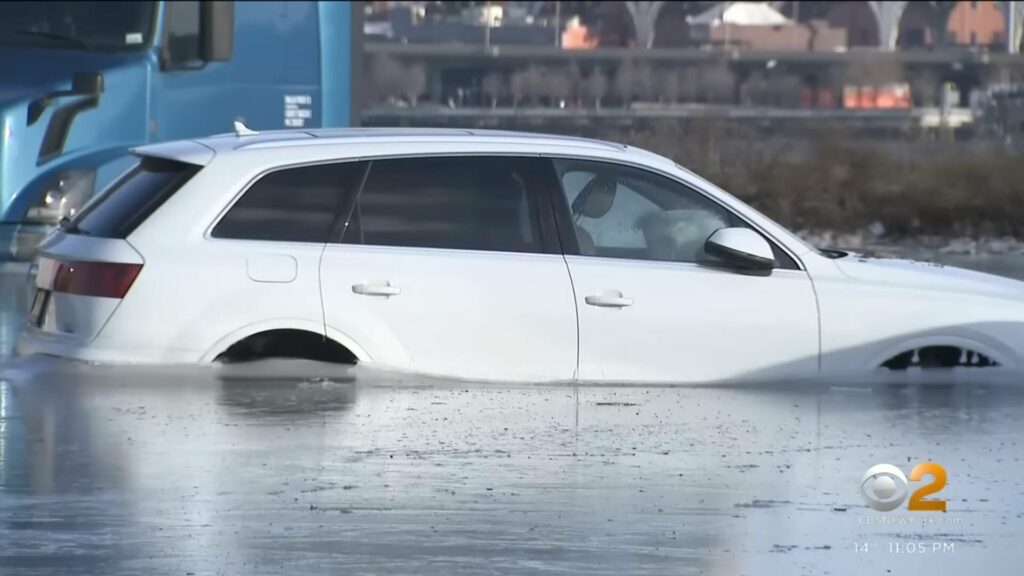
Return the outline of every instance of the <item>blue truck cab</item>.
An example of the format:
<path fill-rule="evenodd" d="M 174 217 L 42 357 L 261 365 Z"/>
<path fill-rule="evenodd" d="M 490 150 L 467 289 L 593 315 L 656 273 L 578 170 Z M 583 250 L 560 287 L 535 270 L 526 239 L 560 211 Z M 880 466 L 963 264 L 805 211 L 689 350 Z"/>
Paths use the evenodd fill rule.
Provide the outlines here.
<path fill-rule="evenodd" d="M 358 2 L 306 2 L 134 1 L 128 2 L 30 1 L 0 3 L 0 259 L 30 260 L 38 241 L 64 217 L 72 217 L 92 195 L 132 166 L 131 146 L 229 131 L 234 120 L 241 120 L 252 130 L 348 126 L 352 124 L 352 65 Z"/>

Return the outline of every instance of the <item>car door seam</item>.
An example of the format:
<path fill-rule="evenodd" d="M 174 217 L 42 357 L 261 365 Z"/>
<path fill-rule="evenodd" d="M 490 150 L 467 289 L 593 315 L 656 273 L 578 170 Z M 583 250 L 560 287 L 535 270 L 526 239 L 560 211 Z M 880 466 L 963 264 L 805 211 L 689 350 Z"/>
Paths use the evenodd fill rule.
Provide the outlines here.
<path fill-rule="evenodd" d="M 576 364 L 573 376 L 574 381 L 579 381 L 580 369 L 580 342 L 581 336 L 579 307 L 578 302 L 578 295 L 575 287 L 574 282 L 569 264 L 564 252 L 561 257 L 566 268 L 567 275 L 569 279 L 572 295 L 574 314 L 575 312 L 576 336 Z"/>
<path fill-rule="evenodd" d="M 807 272 L 805 272 L 810 284 L 815 303 L 817 332 L 817 341 L 818 345 L 817 358 L 818 373 L 822 372 L 823 345 L 822 336 L 822 325 L 820 301 L 813 275 Z"/>
<path fill-rule="evenodd" d="M 566 248 L 562 240 L 563 235 L 559 225 L 558 208 L 558 201 L 562 199 L 564 192 L 552 159 L 544 154 L 537 154 L 537 162 L 545 163 L 548 171 L 547 183 L 545 187 L 550 213 L 550 220 L 554 225 L 555 238 L 570 284 L 576 328 L 576 359 L 573 376 L 573 382 L 580 382 L 580 361 L 581 339 L 580 316 L 578 297 L 571 271 L 566 255 Z M 557 188 L 552 186 L 557 183 Z M 555 176 L 552 180 L 551 176 Z"/>
<path fill-rule="evenodd" d="M 337 235 L 337 243 L 341 244 L 347 230 L 353 212 L 367 180 L 373 161 L 367 161 L 358 185 L 352 193 L 351 200 L 344 198 L 335 215 L 335 221 L 329 229 L 327 236 L 321 250 L 317 271 L 317 282 L 320 299 L 324 338 L 328 338 L 328 325 L 326 319 L 326 304 L 324 296 L 324 277 L 323 268 L 326 252 L 333 239 Z M 343 189 L 344 183 L 340 183 L 343 186 L 339 188 L 339 194 Z M 360 158 L 355 162 L 362 162 Z"/>

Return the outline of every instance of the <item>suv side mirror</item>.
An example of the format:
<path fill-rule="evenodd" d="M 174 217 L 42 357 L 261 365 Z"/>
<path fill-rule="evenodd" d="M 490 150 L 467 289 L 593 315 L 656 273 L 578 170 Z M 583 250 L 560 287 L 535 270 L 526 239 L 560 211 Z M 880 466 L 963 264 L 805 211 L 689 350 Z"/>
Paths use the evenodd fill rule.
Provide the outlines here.
<path fill-rule="evenodd" d="M 708 237 L 705 243 L 705 252 L 740 270 L 765 275 L 770 274 L 775 265 L 774 255 L 770 245 L 759 233 L 747 228 L 734 227 L 718 229 Z"/>
<path fill-rule="evenodd" d="M 234 16 L 233 12 L 234 2 L 219 0 L 215 1 L 204 1 L 200 3 L 200 13 L 199 58 L 204 61 L 228 61 L 232 59 L 233 47 Z"/>

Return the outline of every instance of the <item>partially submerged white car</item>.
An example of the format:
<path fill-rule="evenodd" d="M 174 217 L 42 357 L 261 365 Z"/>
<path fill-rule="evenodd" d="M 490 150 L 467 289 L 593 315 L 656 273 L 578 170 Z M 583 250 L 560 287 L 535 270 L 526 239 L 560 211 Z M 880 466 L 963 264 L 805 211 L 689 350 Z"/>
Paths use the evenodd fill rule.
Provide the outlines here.
<path fill-rule="evenodd" d="M 41 244 L 28 328 L 17 344 L 19 354 L 41 353 L 98 362 L 204 363 L 280 356 L 351 362 L 453 378 L 512 381 L 658 382 L 714 382 L 921 367 L 1024 366 L 1024 283 L 926 263 L 870 259 L 814 248 L 747 205 L 668 159 L 629 146 L 569 137 L 470 130 L 347 129 L 231 134 L 137 148 L 138 164 Z"/>

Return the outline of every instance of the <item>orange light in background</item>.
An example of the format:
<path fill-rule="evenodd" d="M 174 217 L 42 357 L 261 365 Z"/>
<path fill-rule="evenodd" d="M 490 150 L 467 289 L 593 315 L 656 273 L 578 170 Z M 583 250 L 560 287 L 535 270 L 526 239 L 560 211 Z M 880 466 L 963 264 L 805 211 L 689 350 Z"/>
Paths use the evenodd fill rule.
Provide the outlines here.
<path fill-rule="evenodd" d="M 859 88 L 855 86 L 845 86 L 843 92 L 843 107 L 847 109 L 856 109 L 860 107 L 859 92 Z"/>
<path fill-rule="evenodd" d="M 592 35 L 587 27 L 581 24 L 570 22 L 562 34 L 562 49 L 592 49 L 598 47 L 598 40 L 596 35 Z"/>
<path fill-rule="evenodd" d="M 874 86 L 865 85 L 860 87 L 860 91 L 859 108 L 866 109 L 874 109 L 876 106 L 876 92 Z"/>

